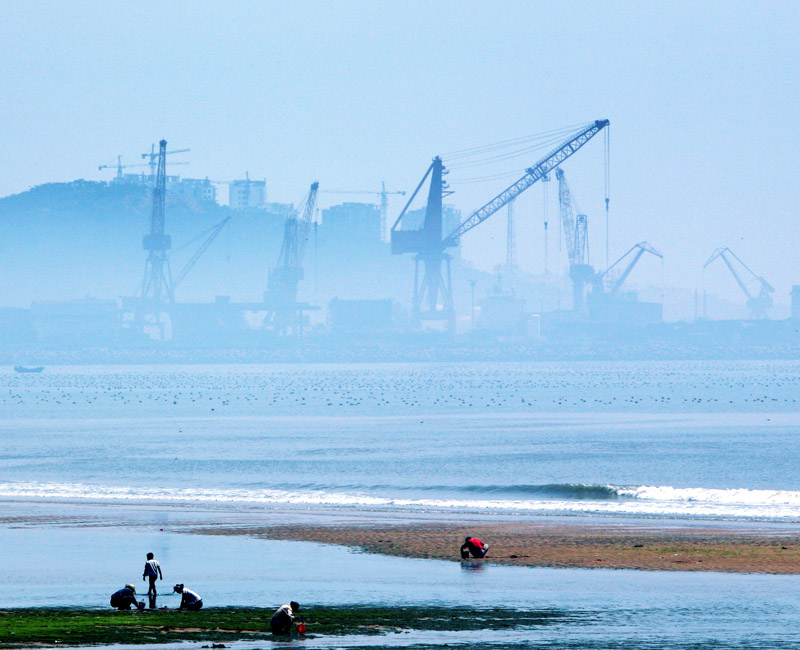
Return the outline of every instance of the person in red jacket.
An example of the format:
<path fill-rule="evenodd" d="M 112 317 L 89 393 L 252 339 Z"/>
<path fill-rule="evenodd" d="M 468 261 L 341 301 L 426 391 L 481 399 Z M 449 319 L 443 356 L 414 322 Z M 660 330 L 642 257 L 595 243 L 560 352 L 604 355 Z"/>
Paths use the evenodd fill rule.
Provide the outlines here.
<path fill-rule="evenodd" d="M 484 558 L 489 548 L 489 546 L 476 537 L 467 536 L 464 543 L 460 549 L 462 559 L 467 559 L 470 555 L 474 558 Z"/>

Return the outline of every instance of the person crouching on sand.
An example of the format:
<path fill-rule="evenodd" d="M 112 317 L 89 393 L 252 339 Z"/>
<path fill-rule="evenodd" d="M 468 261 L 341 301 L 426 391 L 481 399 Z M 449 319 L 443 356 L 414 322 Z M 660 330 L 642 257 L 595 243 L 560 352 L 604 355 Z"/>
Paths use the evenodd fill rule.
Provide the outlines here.
<path fill-rule="evenodd" d="M 467 536 L 464 543 L 460 548 L 461 558 L 464 559 L 469 558 L 470 554 L 474 558 L 484 558 L 488 552 L 489 546 L 476 537 Z"/>
<path fill-rule="evenodd" d="M 295 620 L 295 616 L 300 609 L 300 605 L 292 600 L 289 604 L 285 604 L 278 608 L 271 618 L 270 625 L 272 633 L 276 635 L 287 635 L 291 633 L 292 626 Z"/>
<path fill-rule="evenodd" d="M 144 609 L 144 602 L 139 603 L 135 598 L 136 591 L 133 584 L 126 584 L 123 588 L 114 593 L 111 597 L 110 602 L 111 606 L 119 610 L 130 610 L 132 606 L 137 609 Z"/>
<path fill-rule="evenodd" d="M 183 584 L 176 584 L 174 587 L 174 591 L 182 596 L 178 609 L 181 610 L 197 611 L 201 609 L 203 605 L 202 598 L 195 592 L 187 588 L 185 588 Z"/>

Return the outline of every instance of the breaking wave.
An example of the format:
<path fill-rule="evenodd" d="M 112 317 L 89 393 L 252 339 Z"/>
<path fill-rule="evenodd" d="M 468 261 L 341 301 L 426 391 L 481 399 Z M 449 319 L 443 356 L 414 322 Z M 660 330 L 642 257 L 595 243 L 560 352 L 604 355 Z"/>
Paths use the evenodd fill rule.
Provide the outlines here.
<path fill-rule="evenodd" d="M 678 488 L 667 486 L 630 486 L 559 484 L 503 486 L 472 486 L 445 489 L 465 491 L 476 496 L 469 498 L 402 498 L 349 490 L 315 489 L 219 489 L 134 487 L 79 484 L 27 482 L 2 482 L 0 486 L 0 498 L 18 500 L 73 500 L 100 502 L 183 504 L 227 504 L 248 507 L 269 507 L 292 506 L 352 508 L 370 510 L 413 510 L 484 513 L 578 514 L 650 517 L 731 518 L 739 519 L 800 521 L 800 491 L 736 489 Z M 503 499 L 503 494 L 514 495 Z M 427 488 L 432 493 L 436 488 Z"/>

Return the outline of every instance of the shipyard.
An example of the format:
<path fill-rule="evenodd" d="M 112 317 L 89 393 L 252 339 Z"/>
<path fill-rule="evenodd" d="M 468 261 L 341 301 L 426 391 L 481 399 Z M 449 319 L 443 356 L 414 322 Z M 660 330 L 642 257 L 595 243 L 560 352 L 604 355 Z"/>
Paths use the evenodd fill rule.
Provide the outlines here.
<path fill-rule="evenodd" d="M 24 272 L 2 294 L 7 303 L 0 308 L 0 355 L 5 363 L 82 358 L 93 361 L 237 360 L 237 350 L 256 360 L 421 360 L 426 358 L 501 359 L 662 358 L 789 358 L 799 351 L 800 284 L 779 292 L 730 248 L 709 246 L 709 258 L 696 260 L 697 285 L 680 289 L 663 271 L 670 252 L 650 242 L 628 240 L 620 250 L 609 250 L 610 192 L 610 121 L 598 120 L 574 129 L 560 129 L 456 152 L 449 158 L 434 157 L 417 187 L 398 189 L 393 185 L 345 190 L 315 180 L 296 203 L 271 202 L 268 179 L 245 177 L 226 181 L 182 177 L 170 171 L 185 162 L 190 148 L 170 149 L 164 139 L 141 155 L 142 163 L 123 164 L 123 157 L 97 168 L 111 179 L 44 184 L 0 200 L 1 224 L 8 232 L 4 264 L 23 266 L 31 261 L 51 274 L 52 285 L 26 290 Z M 480 190 L 488 200 L 471 211 L 455 204 L 459 183 L 446 164 L 451 159 L 457 169 L 508 158 L 532 164 L 506 189 Z M 593 198 L 594 214 L 583 213 L 570 180 L 569 159 L 585 146 L 603 148 L 600 168 L 593 171 L 606 190 Z M 465 255 L 462 242 L 480 238 L 484 220 L 493 223 L 505 256 L 488 270 Z M 27 224 L 49 214 L 34 238 L 26 235 Z M 519 203 L 532 194 L 536 210 Z M 41 255 L 50 246 L 58 255 Z"/>

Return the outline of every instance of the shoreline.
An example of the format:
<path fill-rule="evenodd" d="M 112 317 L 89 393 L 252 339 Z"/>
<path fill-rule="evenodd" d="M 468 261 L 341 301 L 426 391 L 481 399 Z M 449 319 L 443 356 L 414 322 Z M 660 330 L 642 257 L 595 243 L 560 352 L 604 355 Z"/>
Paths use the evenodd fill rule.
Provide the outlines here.
<path fill-rule="evenodd" d="M 377 524 L 366 526 L 312 525 L 247 526 L 241 527 L 207 526 L 191 528 L 184 532 L 207 535 L 242 535 L 265 539 L 314 542 L 355 548 L 363 552 L 408 558 L 461 561 L 458 550 L 466 535 L 475 535 L 491 546 L 486 558 L 467 562 L 530 567 L 569 568 L 601 568 L 652 571 L 671 571 L 778 574 L 783 575 L 800 574 L 800 534 L 795 530 L 783 535 L 770 531 L 757 530 L 733 532 L 711 527 L 672 527 L 668 530 L 631 525 L 587 524 L 578 525 L 560 522 L 479 523 L 474 522 L 431 524 Z"/>
<path fill-rule="evenodd" d="M 113 644 L 136 645 L 152 645 L 180 642 L 214 642 L 218 648 L 239 641 L 262 641 L 283 642 L 298 641 L 302 638 L 295 629 L 290 636 L 275 636 L 271 633 L 269 621 L 276 608 L 242 607 L 211 607 L 192 612 L 169 609 L 117 611 L 110 608 L 39 607 L 35 608 L 0 609 L 0 648 L 92 646 Z M 509 608 L 475 608 L 432 606 L 380 606 L 366 604 L 346 606 L 327 606 L 311 605 L 302 609 L 297 617 L 307 623 L 307 640 L 350 636 L 371 637 L 390 634 L 433 631 L 460 632 L 482 630 L 506 631 L 515 629 L 549 625 L 571 619 L 572 613 L 550 610 L 521 610 Z"/>

